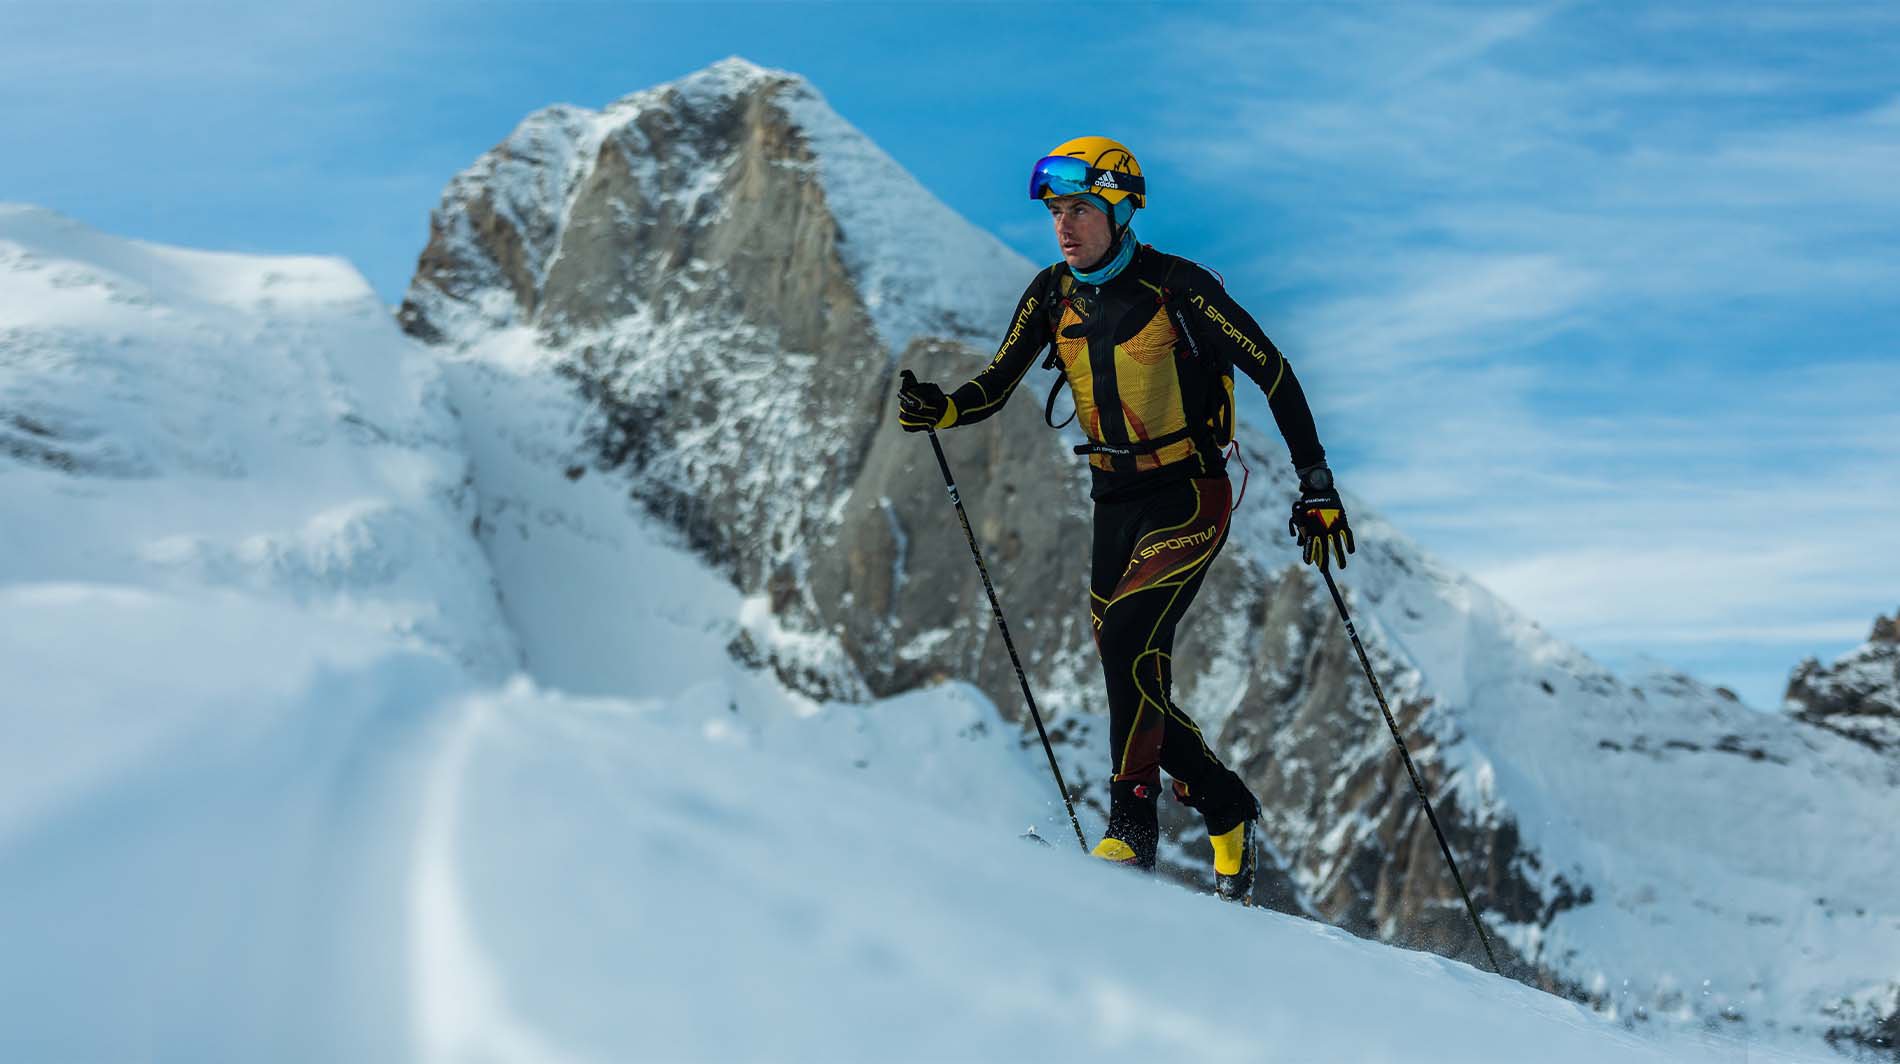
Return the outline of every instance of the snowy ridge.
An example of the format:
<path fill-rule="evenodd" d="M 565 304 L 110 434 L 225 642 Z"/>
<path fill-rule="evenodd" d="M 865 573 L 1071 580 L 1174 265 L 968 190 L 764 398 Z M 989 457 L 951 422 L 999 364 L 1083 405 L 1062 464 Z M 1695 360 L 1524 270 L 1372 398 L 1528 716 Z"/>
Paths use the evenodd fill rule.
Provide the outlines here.
<path fill-rule="evenodd" d="M 11 521 L 0 535 L 0 577 L 13 581 L 104 582 L 195 594 L 230 591 L 367 617 L 498 677 L 513 668 L 515 652 L 499 622 L 484 562 L 468 538 L 461 435 L 433 361 L 390 332 L 387 313 L 359 274 L 340 260 L 210 254 L 114 240 L 44 210 L 4 204 L 0 216 L 0 455 L 10 507 L 35 519 Z M 414 568 L 416 557 L 436 558 L 437 569 Z"/>
<path fill-rule="evenodd" d="M 469 212 L 437 210 L 432 219 L 440 237 L 466 259 L 488 259 L 495 275 L 525 272 L 524 280 L 538 293 L 557 250 L 566 215 L 559 207 L 566 203 L 603 133 L 590 111 L 560 104 L 527 117 L 502 144 L 453 179 L 445 198 L 480 202 L 513 238 L 515 263 L 496 263 L 486 253 L 486 233 L 477 233 L 478 216 Z M 443 301 L 437 308 L 438 316 L 470 326 L 508 327 L 523 310 L 498 283 L 481 284 L 479 297 L 471 302 Z"/>
<path fill-rule="evenodd" d="M 877 145 L 833 111 L 811 84 L 797 78 L 777 99 L 811 146 L 827 191 L 827 201 L 842 231 L 844 260 L 889 350 L 896 356 L 917 336 L 943 336 L 982 345 L 994 339 L 998 324 L 1039 268 L 947 207 Z"/>

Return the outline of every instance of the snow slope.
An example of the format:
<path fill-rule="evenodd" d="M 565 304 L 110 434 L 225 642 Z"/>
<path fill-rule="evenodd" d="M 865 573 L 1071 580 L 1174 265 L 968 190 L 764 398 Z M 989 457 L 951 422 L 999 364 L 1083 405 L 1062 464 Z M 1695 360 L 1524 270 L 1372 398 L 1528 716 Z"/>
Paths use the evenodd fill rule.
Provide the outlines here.
<path fill-rule="evenodd" d="M 967 687 L 951 685 L 864 706 L 813 704 L 730 658 L 735 637 L 777 638 L 757 611 L 595 478 L 562 473 L 562 413 L 554 395 L 525 390 L 533 355 L 437 369 L 377 311 L 362 280 L 340 262 L 203 255 L 106 238 L 41 210 L 0 205 L 0 811 L 0 1060 L 851 1060 L 1018 1059 L 1731 1061 L 1743 1050 L 1735 1041 L 1625 1030 L 1573 1004 L 1432 956 L 1392 949 L 1300 920 L 1232 907 L 1082 860 L 1034 750 Z M 1044 850 L 1013 838 L 1030 823 L 1056 844 Z M 520 669 L 558 683 L 617 695 L 559 694 Z M 590 646 L 581 619 L 610 626 Z M 1748 1060 L 1796 1059 L 1754 1046 Z"/>
<path fill-rule="evenodd" d="M 0 979 L 9 1007 L 0 1028 L 0 1054 L 10 1059 L 850 1060 L 1107 1059 L 1418 1061 L 1518 1060 L 1723 1061 L 1738 1059 L 1737 1045 L 1626 1033 L 1579 1006 L 1426 954 L 1401 952 L 1293 918 L 1235 908 L 1012 838 L 1040 794 L 1032 758 L 993 732 L 993 711 L 958 688 L 803 719 L 760 701 L 729 708 L 748 677 L 708 678 L 670 700 L 584 700 L 538 691 L 522 680 L 498 690 L 467 690 L 438 658 L 296 648 L 255 637 L 251 664 L 283 679 L 264 684 L 249 670 L 204 670 L 212 679 L 172 704 L 201 709 L 203 728 L 85 790 L 0 851 L 0 928 L 10 946 Z M 133 610 L 117 645 L 186 668 L 211 664 L 200 632 L 153 624 Z M 47 630 L 45 666 L 84 673 L 97 649 L 61 623 Z M 255 632 L 274 617 L 222 611 L 201 621 Z M 51 610 L 89 628 L 98 603 Z M 94 705 L 113 694 L 82 682 L 62 687 Z M 987 783 L 979 802 L 960 801 L 973 774 Z M 33 681 L 9 666 L 8 685 Z M 851 767 L 872 756 L 884 771 Z"/>

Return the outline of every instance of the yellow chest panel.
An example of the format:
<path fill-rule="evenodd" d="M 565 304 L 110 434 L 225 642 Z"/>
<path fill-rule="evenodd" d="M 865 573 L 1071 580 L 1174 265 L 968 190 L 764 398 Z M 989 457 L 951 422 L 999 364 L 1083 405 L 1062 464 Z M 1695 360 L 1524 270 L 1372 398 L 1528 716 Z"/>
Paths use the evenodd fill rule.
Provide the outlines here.
<path fill-rule="evenodd" d="M 1107 394 L 1106 382 L 1098 381 L 1087 338 L 1069 338 L 1063 335 L 1083 321 L 1073 306 L 1065 304 L 1057 331 L 1057 350 L 1076 403 L 1078 424 L 1093 442 L 1109 442 L 1103 434 L 1103 418 L 1119 416 L 1127 441 L 1151 440 L 1183 429 L 1188 423 L 1174 351 L 1177 337 L 1164 307 L 1157 306 L 1153 315 L 1135 335 L 1113 346 L 1113 396 Z M 1137 468 L 1148 470 L 1193 456 L 1193 441 L 1181 440 L 1154 453 L 1136 458 Z M 1105 470 L 1111 468 L 1110 457 L 1091 454 L 1090 463 Z"/>

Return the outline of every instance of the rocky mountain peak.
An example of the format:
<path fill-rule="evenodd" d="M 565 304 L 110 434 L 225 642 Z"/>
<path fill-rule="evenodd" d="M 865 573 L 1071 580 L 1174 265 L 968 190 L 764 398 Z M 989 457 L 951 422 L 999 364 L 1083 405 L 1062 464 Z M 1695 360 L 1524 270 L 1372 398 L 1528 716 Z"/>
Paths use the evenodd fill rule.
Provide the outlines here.
<path fill-rule="evenodd" d="M 775 660 L 784 675 L 811 692 L 856 695 L 920 673 L 893 657 L 892 593 L 904 584 L 901 543 L 931 544 L 955 526 L 914 529 L 904 511 L 940 503 L 941 486 L 918 476 L 915 440 L 872 462 L 874 442 L 896 431 L 887 415 L 894 359 L 908 349 L 911 369 L 947 379 L 983 364 L 987 345 L 1035 268 L 949 210 L 798 78 L 733 58 L 676 82 L 628 95 L 597 112 L 565 105 L 540 110 L 448 185 L 400 317 L 410 334 L 447 347 L 474 348 L 501 334 L 527 332 L 587 402 L 585 462 L 627 478 L 630 492 L 793 627 L 844 641 L 824 662 Z M 1017 468 L 1007 493 L 1018 502 L 991 512 L 1054 522 L 1031 482 L 1083 483 L 1025 403 L 1019 416 L 998 421 L 1014 439 L 1008 453 Z M 924 570 L 968 562 L 951 539 L 913 557 L 918 587 L 951 581 L 961 570 L 925 578 Z M 950 442 L 970 499 L 983 495 L 987 469 Z M 974 675 L 983 628 L 979 625 L 958 667 Z M 1059 509 L 1079 521 L 1080 493 L 1066 493 Z"/>
<path fill-rule="evenodd" d="M 485 330 L 524 324 L 560 341 L 643 315 L 656 325 L 681 316 L 714 313 L 772 332 L 791 351 L 865 346 L 891 355 L 916 336 L 982 337 L 1026 280 L 1025 263 L 993 237 L 965 223 L 836 112 L 805 79 L 733 57 L 677 81 L 624 96 L 598 111 L 564 104 L 538 110 L 452 182 L 432 217 L 431 236 L 399 316 L 407 332 L 434 343 Z"/>
<path fill-rule="evenodd" d="M 1826 665 L 1811 657 L 1803 661 L 1792 673 L 1783 706 L 1799 720 L 1822 727 L 1881 751 L 1900 752 L 1900 609 L 1893 617 L 1877 616 L 1867 642 Z"/>
<path fill-rule="evenodd" d="M 1900 644 L 1900 609 L 1892 619 L 1883 615 L 1876 618 L 1869 639 L 1869 643 L 1882 644 Z"/>

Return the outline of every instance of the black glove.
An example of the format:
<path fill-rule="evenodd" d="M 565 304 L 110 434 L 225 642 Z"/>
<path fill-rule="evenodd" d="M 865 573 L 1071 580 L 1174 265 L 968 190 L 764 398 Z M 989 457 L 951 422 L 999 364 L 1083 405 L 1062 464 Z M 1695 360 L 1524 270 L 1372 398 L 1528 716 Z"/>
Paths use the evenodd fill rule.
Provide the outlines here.
<path fill-rule="evenodd" d="M 1346 555 L 1356 551 L 1353 536 L 1348 525 L 1342 502 L 1333 484 L 1330 470 L 1321 463 L 1300 470 L 1301 494 L 1293 503 L 1289 529 L 1301 548 L 1304 563 L 1326 569 L 1329 565 L 1329 554 L 1336 557 L 1340 568 L 1347 566 Z"/>
<path fill-rule="evenodd" d="M 914 432 L 951 427 L 956 422 L 955 404 L 936 384 L 918 381 L 910 370 L 902 371 L 898 397 L 899 407 L 898 418 L 900 426 L 907 432 Z"/>

